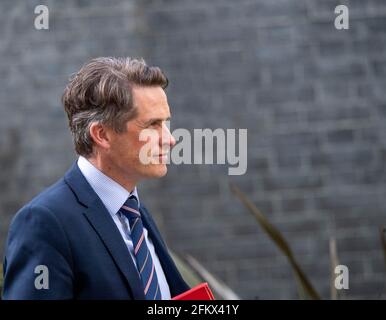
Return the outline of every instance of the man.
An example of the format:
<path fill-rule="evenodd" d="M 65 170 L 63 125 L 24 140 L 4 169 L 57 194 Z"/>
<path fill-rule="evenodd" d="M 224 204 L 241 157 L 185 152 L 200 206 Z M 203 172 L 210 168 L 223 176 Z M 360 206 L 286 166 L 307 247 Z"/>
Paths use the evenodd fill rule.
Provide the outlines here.
<path fill-rule="evenodd" d="M 147 66 L 144 61 L 128 58 L 97 58 L 84 65 L 67 86 L 62 99 L 79 158 L 62 179 L 40 194 L 18 212 L 13 220 L 9 231 L 4 262 L 4 299 L 169 299 L 189 289 L 179 273 L 151 216 L 138 195 L 137 185 L 142 179 L 163 177 L 166 173 L 166 156 L 175 142 L 166 125 L 170 112 L 165 91 L 168 81 L 159 68 Z M 154 134 L 146 139 L 140 137 L 146 128 Z M 145 146 L 147 151 L 144 157 L 140 155 Z"/>

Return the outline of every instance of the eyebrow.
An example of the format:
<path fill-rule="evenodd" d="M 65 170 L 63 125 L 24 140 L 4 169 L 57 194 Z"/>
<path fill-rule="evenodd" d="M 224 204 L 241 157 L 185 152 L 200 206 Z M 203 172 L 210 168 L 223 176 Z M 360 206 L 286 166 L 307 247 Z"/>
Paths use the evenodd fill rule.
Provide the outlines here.
<path fill-rule="evenodd" d="M 171 119 L 170 115 L 169 117 L 165 119 L 163 118 L 152 118 L 146 121 L 144 124 L 147 125 L 153 122 L 160 121 L 169 121 Z"/>

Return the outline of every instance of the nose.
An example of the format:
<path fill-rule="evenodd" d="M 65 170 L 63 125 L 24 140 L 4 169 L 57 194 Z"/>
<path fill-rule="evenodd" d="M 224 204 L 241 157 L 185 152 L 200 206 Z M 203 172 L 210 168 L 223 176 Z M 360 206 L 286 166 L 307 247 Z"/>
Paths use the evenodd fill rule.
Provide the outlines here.
<path fill-rule="evenodd" d="M 166 144 L 167 145 L 171 148 L 176 144 L 176 140 L 175 139 L 171 133 L 167 125 L 165 123 L 163 126 L 163 131 L 161 141 L 162 139 L 161 144 L 164 145 Z"/>

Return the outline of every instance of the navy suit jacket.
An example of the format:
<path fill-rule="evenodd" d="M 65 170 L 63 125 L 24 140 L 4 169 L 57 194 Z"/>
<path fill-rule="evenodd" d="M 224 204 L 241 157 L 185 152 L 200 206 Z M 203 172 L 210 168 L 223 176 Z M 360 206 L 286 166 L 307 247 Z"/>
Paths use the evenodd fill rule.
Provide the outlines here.
<path fill-rule="evenodd" d="M 3 299 L 145 299 L 142 283 L 125 243 L 111 216 L 97 195 L 86 180 L 75 163 L 65 176 L 35 198 L 18 212 L 11 223 L 6 246 L 4 261 L 4 278 Z M 141 212 L 144 224 L 154 245 L 167 279 L 172 297 L 190 289 L 179 273 L 151 216 L 141 202 Z M 34 282 L 42 273 L 34 268 L 42 264 L 48 268 L 48 289 L 37 289 Z"/>

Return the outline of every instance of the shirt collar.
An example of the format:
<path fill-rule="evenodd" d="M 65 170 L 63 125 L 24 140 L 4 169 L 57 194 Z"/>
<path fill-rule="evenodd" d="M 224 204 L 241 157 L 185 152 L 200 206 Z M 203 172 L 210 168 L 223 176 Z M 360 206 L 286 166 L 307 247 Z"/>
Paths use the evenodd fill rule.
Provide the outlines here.
<path fill-rule="evenodd" d="M 123 187 L 118 183 L 103 173 L 92 164 L 88 160 L 82 156 L 80 156 L 77 162 L 79 168 L 86 179 L 103 203 L 111 215 L 115 215 L 123 205 L 130 195 L 134 195 L 137 199 L 139 207 L 140 203 L 136 186 L 131 193 L 129 192 Z"/>

